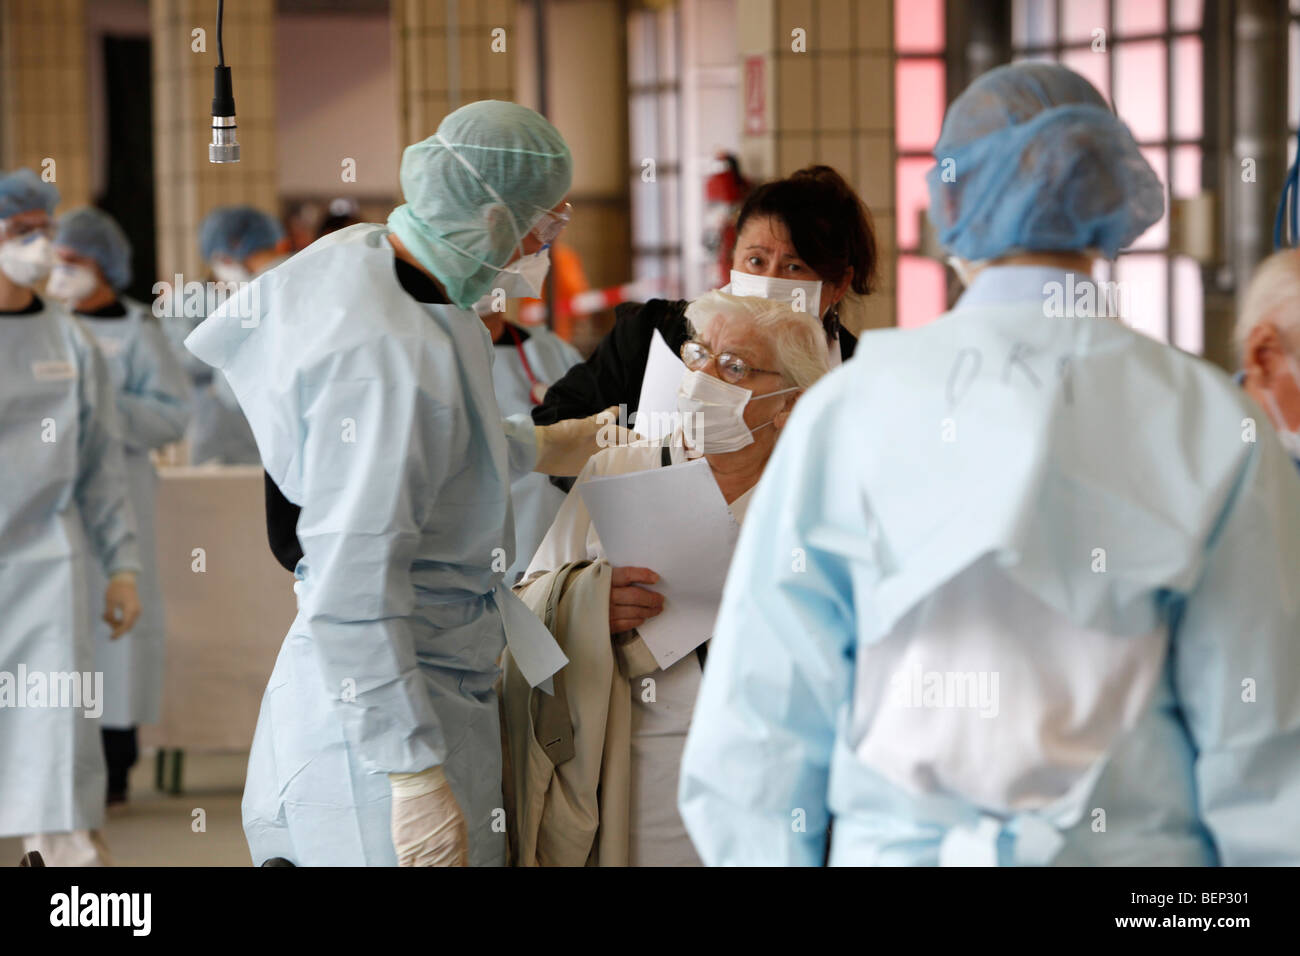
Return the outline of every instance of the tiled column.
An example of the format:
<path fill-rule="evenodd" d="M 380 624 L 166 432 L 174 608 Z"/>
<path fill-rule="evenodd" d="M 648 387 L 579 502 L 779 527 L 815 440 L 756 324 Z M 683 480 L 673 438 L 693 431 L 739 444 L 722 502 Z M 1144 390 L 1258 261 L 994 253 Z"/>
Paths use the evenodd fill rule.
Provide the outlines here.
<path fill-rule="evenodd" d="M 809 164 L 831 165 L 852 184 L 871 209 L 878 246 L 880 286 L 867 301 L 867 326 L 876 327 L 894 324 L 894 160 L 893 5 L 889 0 L 738 0 L 738 51 L 745 80 L 742 95 L 742 163 L 746 173 L 761 179 L 787 175 Z"/>
<path fill-rule="evenodd" d="M 154 93 L 153 106 L 156 202 L 158 229 L 157 259 L 159 276 L 168 277 L 178 272 L 193 278 L 204 270 L 197 244 L 197 229 L 206 212 L 219 205 L 249 204 L 278 217 L 274 128 L 274 86 L 273 57 L 275 0 L 243 0 L 225 5 L 223 37 L 226 66 L 231 66 L 241 157 L 237 164 L 210 164 L 208 158 L 214 68 L 217 63 L 216 20 L 217 0 L 151 0 Z M 196 51 L 195 29 L 204 30 L 204 51 Z"/>
<path fill-rule="evenodd" d="M 515 4 L 509 0 L 392 0 L 391 12 L 397 69 L 398 125 L 402 147 L 426 138 L 434 132 L 443 117 L 463 104 L 483 99 L 513 100 L 513 82 L 520 38 L 515 28 Z"/>
<path fill-rule="evenodd" d="M 79 45 L 85 36 L 84 0 L 0 0 L 0 168 L 6 171 L 26 165 L 58 187 L 62 195 L 61 211 L 91 202 L 91 191 L 87 80 L 85 58 Z"/>

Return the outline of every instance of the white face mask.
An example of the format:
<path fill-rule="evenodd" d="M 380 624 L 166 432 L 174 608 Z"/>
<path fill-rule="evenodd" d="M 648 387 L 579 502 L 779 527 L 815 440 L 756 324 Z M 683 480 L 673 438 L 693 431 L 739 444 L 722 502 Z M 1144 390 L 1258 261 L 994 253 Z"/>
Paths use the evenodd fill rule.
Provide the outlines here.
<path fill-rule="evenodd" d="M 95 270 L 88 266 L 81 264 L 60 263 L 53 268 L 45 290 L 50 296 L 72 307 L 91 296 L 99 286 L 99 280 Z"/>
<path fill-rule="evenodd" d="M 51 239 L 42 233 L 8 240 L 0 245 L 0 269 L 8 278 L 19 286 L 30 287 L 40 282 L 49 274 L 54 260 Z"/>
<path fill-rule="evenodd" d="M 521 256 L 518 260 L 498 272 L 489 295 L 498 288 L 503 290 L 506 298 L 536 298 L 540 296 L 550 266 L 549 246 L 531 254 Z"/>
<path fill-rule="evenodd" d="M 1266 402 L 1269 408 L 1271 418 L 1283 447 L 1292 458 L 1300 462 L 1300 428 L 1289 428 L 1271 391 L 1265 391 Z M 1296 387 L 1300 389 L 1300 362 L 1288 354 L 1287 359 L 1288 367 Z"/>
<path fill-rule="evenodd" d="M 690 446 L 706 454 L 722 454 L 739 450 L 755 442 L 752 433 L 773 424 L 774 419 L 751 430 L 744 420 L 744 409 L 752 398 L 764 398 L 801 390 L 799 387 L 792 387 L 756 396 L 749 390 L 726 382 L 700 371 L 688 371 L 683 376 L 677 395 L 677 409 L 683 417 L 684 431 Z"/>
<path fill-rule="evenodd" d="M 245 282 L 250 281 L 254 276 L 240 263 L 233 260 L 221 258 L 212 260 L 211 270 L 216 281 L 228 283 Z"/>
<path fill-rule="evenodd" d="M 804 311 L 820 319 L 820 297 L 823 283 L 819 281 L 804 281 L 783 279 L 741 272 L 733 269 L 730 274 L 730 291 L 733 295 L 760 298 L 802 306 L 794 311 Z M 796 297 L 796 290 L 801 290 L 803 295 Z M 796 298 L 802 299 L 800 304 Z"/>

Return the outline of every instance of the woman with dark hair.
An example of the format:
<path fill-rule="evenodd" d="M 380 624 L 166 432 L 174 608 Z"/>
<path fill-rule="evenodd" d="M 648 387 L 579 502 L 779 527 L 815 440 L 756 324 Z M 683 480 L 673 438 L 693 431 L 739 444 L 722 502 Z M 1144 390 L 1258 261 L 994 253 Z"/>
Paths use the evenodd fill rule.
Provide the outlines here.
<path fill-rule="evenodd" d="M 737 242 L 732 264 L 732 285 L 723 289 L 738 294 L 781 298 L 784 294 L 772 286 L 791 281 L 802 284 L 809 310 L 815 306 L 825 328 L 832 365 L 850 358 L 857 341 L 844 325 L 860 332 L 862 299 L 875 289 L 878 255 L 871 217 L 866 205 L 838 172 L 828 166 L 812 166 L 751 191 L 737 218 Z M 544 401 L 532 411 L 535 424 L 545 424 L 594 414 L 613 405 L 626 405 L 629 413 L 636 410 L 654 331 L 658 330 L 675 355 L 690 336 L 684 314 L 688 301 L 655 299 L 642 303 L 625 303 L 615 308 L 616 324 L 585 363 L 575 366 L 548 389 Z"/>

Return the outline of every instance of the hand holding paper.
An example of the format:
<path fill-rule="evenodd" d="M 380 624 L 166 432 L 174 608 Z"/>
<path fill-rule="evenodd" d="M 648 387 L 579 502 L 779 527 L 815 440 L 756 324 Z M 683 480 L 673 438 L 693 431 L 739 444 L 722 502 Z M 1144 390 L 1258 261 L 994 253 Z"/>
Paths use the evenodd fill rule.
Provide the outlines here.
<path fill-rule="evenodd" d="M 616 476 L 594 478 L 576 487 L 587 507 L 609 562 L 615 567 L 652 569 L 659 579 L 653 590 L 663 595 L 662 611 L 637 627 L 660 667 L 668 667 L 711 637 L 726 575 L 739 531 L 705 459 L 694 462 Z"/>

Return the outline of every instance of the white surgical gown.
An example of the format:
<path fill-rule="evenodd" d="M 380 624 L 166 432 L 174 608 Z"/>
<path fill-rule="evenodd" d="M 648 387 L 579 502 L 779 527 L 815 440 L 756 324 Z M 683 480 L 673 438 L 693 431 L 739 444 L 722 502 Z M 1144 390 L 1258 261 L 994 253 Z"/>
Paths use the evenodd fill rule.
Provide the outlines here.
<path fill-rule="evenodd" d="M 535 378 L 544 386 L 555 382 L 571 367 L 581 362 L 581 356 L 576 349 L 544 327 L 528 329 L 528 338 L 517 347 L 507 334 L 504 343 L 496 345 L 493 372 L 496 396 L 503 415 L 530 414 L 534 406 L 531 397 L 532 384 L 519 354 L 521 346 Z M 548 476 L 531 472 L 514 480 L 511 487 L 516 539 L 515 561 L 507 571 L 505 580 L 512 584 L 524 570 L 565 499 L 565 494 L 551 482 Z"/>
<path fill-rule="evenodd" d="M 689 653 L 666 670 L 658 670 L 649 676 L 653 681 L 653 696 L 642 677 L 631 681 L 631 781 L 629 831 L 629 865 L 634 866 L 694 866 L 700 863 L 676 807 L 679 765 L 701 680 L 701 668 L 697 655 Z M 559 567 L 571 561 L 604 559 L 605 554 L 594 526 L 575 484 L 528 568 L 525 577 Z M 661 467 L 662 446 L 644 444 L 607 448 L 591 458 L 578 478 L 577 485 L 592 478 L 636 472 Z M 738 523 L 742 522 L 753 490 L 732 501 L 729 509 Z M 670 449 L 673 464 L 686 460 L 680 445 Z"/>
<path fill-rule="evenodd" d="M 104 675 L 105 700 L 103 726 L 123 729 L 160 720 L 164 665 L 165 621 L 155 555 L 155 496 L 157 477 L 149 456 L 151 451 L 182 439 L 188 419 L 189 385 L 160 323 L 143 305 L 123 299 L 128 315 L 110 318 L 79 316 L 103 352 L 114 389 L 124 443 L 128 489 L 138 528 L 138 545 L 142 567 L 136 583 L 141 605 L 140 618 L 130 632 L 110 641 L 110 628 L 100 619 L 95 624 L 96 663 Z M 89 560 L 86 565 L 92 603 L 103 595 L 106 583 L 96 561 Z"/>
<path fill-rule="evenodd" d="M 81 685 L 93 680 L 95 657 L 91 623 L 103 610 L 103 592 L 92 596 L 86 583 L 84 555 L 93 554 L 106 574 L 139 569 L 135 524 L 129 501 L 112 383 L 104 358 L 83 326 L 59 306 L 47 303 L 39 313 L 0 317 L 0 609 L 0 836 L 92 829 L 102 824 L 106 780 L 95 692 Z"/>
<path fill-rule="evenodd" d="M 298 611 L 271 674 L 254 737 L 243 803 L 244 826 L 254 863 L 279 855 L 299 865 L 394 865 L 388 774 L 442 766 L 469 824 L 471 865 L 503 864 L 500 730 L 494 684 L 506 639 L 545 628 L 501 582 L 514 550 L 509 499 L 510 477 L 531 470 L 537 454 L 531 423 L 502 423 L 492 385 L 490 337 L 475 313 L 448 305 L 421 305 L 398 285 L 387 228 L 364 223 L 330 235 L 267 274 L 217 311 L 186 342 L 196 355 L 223 371 L 249 419 L 267 472 L 288 500 L 302 507 L 296 531 L 305 555 L 296 568 Z"/>
<path fill-rule="evenodd" d="M 694 844 L 709 864 L 818 864 L 833 819 L 830 864 L 1297 864 L 1300 858 L 1300 485 L 1277 442 L 1246 427 L 1259 413 L 1222 372 L 1108 319 L 1047 317 L 1044 295 L 1066 275 L 1040 268 L 1004 267 L 982 271 L 954 311 L 920 330 L 867 333 L 854 358 L 802 398 L 757 491 L 730 573 L 683 764 L 679 801 Z"/>

